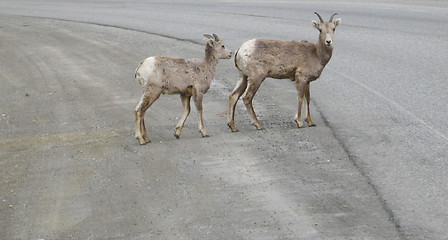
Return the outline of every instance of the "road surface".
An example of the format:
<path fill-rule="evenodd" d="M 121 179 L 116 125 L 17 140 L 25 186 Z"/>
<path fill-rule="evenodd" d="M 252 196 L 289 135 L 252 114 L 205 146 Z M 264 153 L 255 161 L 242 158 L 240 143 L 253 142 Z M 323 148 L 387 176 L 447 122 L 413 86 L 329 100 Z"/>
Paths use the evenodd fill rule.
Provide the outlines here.
<path fill-rule="evenodd" d="M 447 237 L 448 212 L 447 207 L 447 89 L 446 76 L 447 34 L 443 27 L 448 17 L 448 9 L 445 1 L 380 3 L 358 2 L 329 3 L 252 1 L 232 2 L 151 2 L 0 1 L 0 115 L 0 239 L 366 239 L 442 239 Z M 318 32 L 310 26 L 316 9 L 325 17 L 337 11 L 343 21 L 336 33 L 334 56 L 319 80 L 312 84 L 312 115 L 318 127 L 297 129 L 293 119 L 297 102 L 294 84 L 287 80 L 266 80 L 255 98 L 255 108 L 266 130 L 257 132 L 251 125 L 243 105 L 239 103 L 235 120 L 241 132 L 232 134 L 226 125 L 227 98 L 238 78 L 232 60 L 221 60 L 211 89 L 204 99 L 205 124 L 212 137 L 202 139 L 198 133 L 194 109 L 179 141 L 173 137 L 173 129 L 183 111 L 179 96 L 162 96 L 147 113 L 147 124 L 152 143 L 141 147 L 133 137 L 133 110 L 141 94 L 140 88 L 133 78 L 134 71 L 140 60 L 153 54 L 198 59 L 203 58 L 202 33 L 217 33 L 233 51 L 244 41 L 253 38 L 315 40 Z"/>

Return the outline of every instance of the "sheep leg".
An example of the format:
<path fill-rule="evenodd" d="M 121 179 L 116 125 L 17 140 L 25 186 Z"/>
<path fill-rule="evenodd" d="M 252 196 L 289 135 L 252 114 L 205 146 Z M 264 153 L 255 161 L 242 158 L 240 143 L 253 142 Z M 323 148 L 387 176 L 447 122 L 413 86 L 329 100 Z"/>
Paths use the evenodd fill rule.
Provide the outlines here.
<path fill-rule="evenodd" d="M 136 107 L 135 110 L 135 136 L 141 145 L 143 145 L 150 142 L 150 140 L 148 136 L 147 137 L 146 129 L 144 121 L 144 117 L 145 113 L 150 106 L 158 99 L 161 93 L 162 92 L 152 91 L 148 91 L 150 92 L 145 92 L 142 96 L 140 101 Z"/>
<path fill-rule="evenodd" d="M 310 113 L 310 83 L 308 82 L 305 86 L 305 97 L 307 102 L 306 103 L 306 114 L 305 123 L 306 121 L 309 127 L 312 127 L 317 126 L 311 118 Z"/>
<path fill-rule="evenodd" d="M 295 120 L 297 124 L 298 128 L 299 128 L 303 127 L 303 123 L 301 119 L 302 105 L 305 97 L 306 83 L 307 85 L 306 81 L 298 79 L 300 80 L 296 81 L 296 85 L 298 96 L 298 110 L 295 116 Z"/>
<path fill-rule="evenodd" d="M 144 138 L 145 143 L 149 143 L 150 141 L 149 136 L 148 138 L 147 134 L 144 118 L 145 113 L 142 113 L 141 122 L 140 120 L 141 125 L 140 127 L 142 134 L 143 140 Z M 143 111 L 146 112 L 146 110 Z"/>
<path fill-rule="evenodd" d="M 235 88 L 232 92 L 229 97 L 229 107 L 227 123 L 232 132 L 238 132 L 238 130 L 235 125 L 234 122 L 235 108 L 237 103 L 239 99 L 246 89 L 247 85 L 247 76 L 244 75 L 240 73 L 240 77 L 238 82 Z"/>
<path fill-rule="evenodd" d="M 145 103 L 144 95 L 142 95 L 141 99 L 135 109 L 135 138 L 138 139 L 139 143 L 141 144 L 145 144 L 146 142 L 147 141 L 143 138 L 142 129 L 142 124 L 144 124 L 142 117 L 141 119 L 143 108 L 143 107 Z"/>
<path fill-rule="evenodd" d="M 180 138 L 181 132 L 184 126 L 184 124 L 186 120 L 190 113 L 191 108 L 190 107 L 190 102 L 191 96 L 188 96 L 184 94 L 181 94 L 181 100 L 185 111 L 184 111 L 183 115 L 180 120 L 176 126 L 174 136 L 178 139 Z"/>
<path fill-rule="evenodd" d="M 205 127 L 203 119 L 203 109 L 202 104 L 203 94 L 202 92 L 198 92 L 196 89 L 192 91 L 194 92 L 193 93 L 195 106 L 197 110 L 198 116 L 198 124 L 199 132 L 201 132 L 203 138 L 204 137 L 209 137 L 209 136 L 205 128 Z"/>
<path fill-rule="evenodd" d="M 255 95 L 261 84 L 264 79 L 259 79 L 258 81 L 253 79 L 251 80 L 253 81 L 249 80 L 247 89 L 246 90 L 244 94 L 243 100 L 248 112 L 252 125 L 256 127 L 258 131 L 263 129 L 262 125 L 257 118 L 257 117 L 253 108 L 253 104 L 252 102 Z"/>

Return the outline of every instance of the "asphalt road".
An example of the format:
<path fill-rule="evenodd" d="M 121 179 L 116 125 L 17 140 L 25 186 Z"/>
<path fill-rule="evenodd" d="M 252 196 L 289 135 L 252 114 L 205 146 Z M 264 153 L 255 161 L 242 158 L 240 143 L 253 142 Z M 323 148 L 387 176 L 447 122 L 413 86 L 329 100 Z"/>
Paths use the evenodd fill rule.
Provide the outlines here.
<path fill-rule="evenodd" d="M 394 1 L 390 3 L 370 3 L 366 1 L 335 3 L 328 2 L 222 1 L 183 1 L 179 2 L 107 1 L 82 2 L 68 1 L 0 1 L 0 239 L 397 239 L 445 239 L 448 234 L 447 182 L 448 94 L 446 59 L 448 52 L 446 25 L 448 21 L 448 3 L 444 1 Z M 243 105 L 239 103 L 235 120 L 241 132 L 232 134 L 226 125 L 227 98 L 238 78 L 232 60 L 221 60 L 211 90 L 204 98 L 204 119 L 210 138 L 201 138 L 197 130 L 194 109 L 179 141 L 173 137 L 173 129 L 182 112 L 179 96 L 162 96 L 147 113 L 149 135 L 153 142 L 141 147 L 133 137 L 133 110 L 142 92 L 133 78 L 134 71 L 140 60 L 152 55 L 198 58 L 203 57 L 202 33 L 217 33 L 233 51 L 245 40 L 256 38 L 315 40 L 318 33 L 311 26 L 315 9 L 325 17 L 336 11 L 343 22 L 337 30 L 333 57 L 320 79 L 311 85 L 312 115 L 318 127 L 297 129 L 293 119 L 297 103 L 295 88 L 292 82 L 267 79 L 255 97 L 255 109 L 266 130 L 257 132 L 251 125 Z"/>

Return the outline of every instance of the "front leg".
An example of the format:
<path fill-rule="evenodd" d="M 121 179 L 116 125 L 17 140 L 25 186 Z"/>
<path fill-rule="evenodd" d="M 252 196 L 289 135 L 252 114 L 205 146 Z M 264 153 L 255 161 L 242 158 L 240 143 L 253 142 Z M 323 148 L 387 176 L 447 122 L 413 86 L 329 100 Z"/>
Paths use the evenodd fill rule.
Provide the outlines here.
<path fill-rule="evenodd" d="M 306 103 L 306 115 L 307 113 L 305 120 L 310 128 L 311 127 L 317 126 L 311 118 L 310 113 L 310 82 L 308 82 L 305 86 L 305 97 L 307 102 Z"/>
<path fill-rule="evenodd" d="M 178 139 L 180 138 L 181 132 L 184 126 L 184 124 L 186 120 L 190 113 L 190 102 L 191 96 L 188 96 L 184 94 L 181 94 L 180 96 L 184 109 L 184 111 L 183 115 L 180 120 L 176 126 L 174 136 Z"/>
<path fill-rule="evenodd" d="M 307 82 L 306 82 L 305 78 L 298 73 L 297 75 L 296 73 L 296 86 L 298 97 L 298 110 L 295 116 L 295 120 L 297 124 L 298 128 L 299 128 L 303 127 L 303 123 L 301 119 L 301 115 L 303 100 L 304 100 Z"/>
<path fill-rule="evenodd" d="M 194 90 L 194 100 L 198 115 L 198 128 L 202 135 L 202 137 L 209 137 L 209 136 L 205 128 L 204 122 L 203 119 L 202 101 L 203 97 L 203 93 L 196 90 Z"/>

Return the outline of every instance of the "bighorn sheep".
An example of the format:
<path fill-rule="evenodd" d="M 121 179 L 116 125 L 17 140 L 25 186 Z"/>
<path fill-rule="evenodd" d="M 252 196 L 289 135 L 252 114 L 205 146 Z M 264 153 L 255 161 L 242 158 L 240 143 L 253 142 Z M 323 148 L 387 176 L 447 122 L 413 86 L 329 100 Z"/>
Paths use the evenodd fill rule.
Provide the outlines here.
<path fill-rule="evenodd" d="M 247 41 L 241 45 L 235 56 L 235 64 L 240 73 L 240 78 L 235 88 L 229 97 L 229 107 L 227 124 L 233 132 L 238 131 L 234 123 L 235 106 L 239 98 L 244 94 L 243 99 L 252 123 L 258 129 L 262 129 L 262 125 L 257 118 L 252 105 L 253 98 L 261 84 L 268 77 L 279 79 L 284 79 L 288 78 L 295 81 L 298 94 L 298 111 L 295 116 L 295 120 L 299 128 L 303 126 L 301 118 L 301 107 L 305 96 L 307 101 L 306 108 L 306 121 L 309 126 L 316 126 L 311 118 L 309 109 L 310 97 L 310 83 L 318 78 L 325 66 L 329 61 L 332 55 L 334 33 L 336 28 L 342 20 L 338 19 L 333 21 L 333 18 L 338 14 L 333 14 L 328 22 L 324 22 L 321 16 L 317 12 L 313 12 L 319 17 L 320 22 L 312 21 L 313 26 L 320 31 L 319 39 L 317 43 L 310 43 L 306 41 L 299 42 L 295 41 L 288 42 L 275 40 L 263 40 L 255 39 Z"/>
<path fill-rule="evenodd" d="M 161 94 L 180 94 L 182 103 L 185 110 L 175 129 L 174 137 L 179 138 L 186 119 L 190 112 L 190 100 L 192 95 L 197 109 L 199 121 L 198 126 L 203 137 L 209 137 L 204 126 L 202 110 L 202 103 L 203 95 L 209 90 L 219 59 L 230 59 L 232 55 L 231 51 L 227 49 L 217 35 L 204 35 L 206 39 L 205 57 L 203 61 L 179 59 L 157 56 L 148 58 L 142 61 L 136 70 L 135 77 L 143 89 L 143 94 L 140 101 L 135 109 L 135 136 L 142 145 L 151 142 L 147 135 L 144 120 L 144 116 L 147 109 L 158 99 Z"/>

